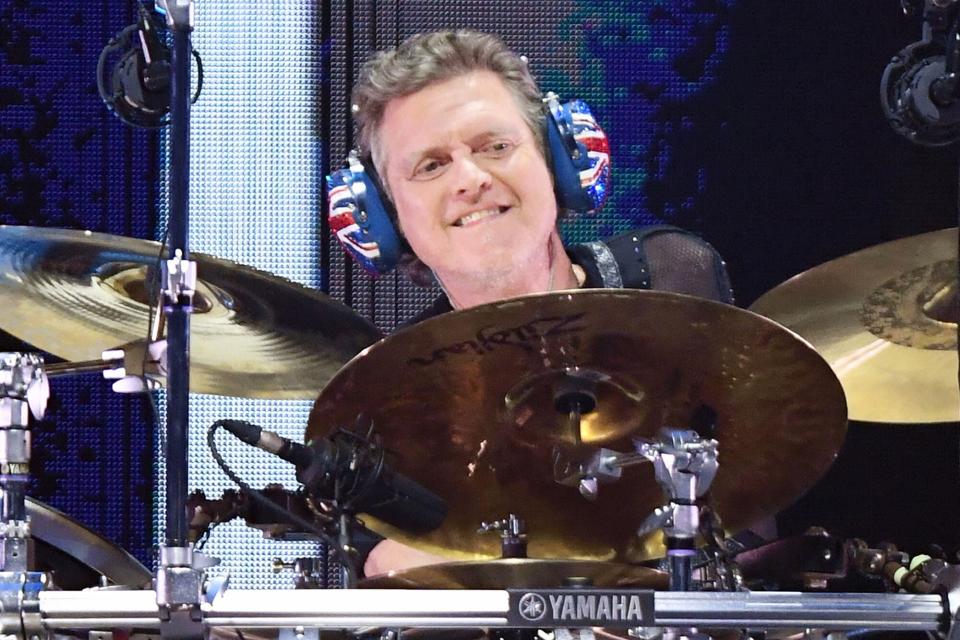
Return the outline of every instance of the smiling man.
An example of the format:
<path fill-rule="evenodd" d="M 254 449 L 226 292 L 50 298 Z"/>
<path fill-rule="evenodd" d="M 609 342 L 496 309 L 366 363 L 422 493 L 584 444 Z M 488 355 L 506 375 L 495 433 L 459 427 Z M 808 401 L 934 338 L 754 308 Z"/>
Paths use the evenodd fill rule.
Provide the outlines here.
<path fill-rule="evenodd" d="M 491 35 L 463 31 L 435 33 L 412 37 L 396 49 L 381 53 L 365 67 L 353 94 L 361 150 L 369 152 L 395 210 L 399 229 L 417 258 L 430 269 L 455 309 L 529 293 L 576 287 L 578 282 L 556 228 L 558 208 L 545 155 L 542 97 L 524 62 Z"/>
<path fill-rule="evenodd" d="M 386 106 L 381 123 L 379 168 L 396 208 L 400 229 L 415 254 L 428 266 L 445 289 L 454 307 L 467 307 L 528 293 L 578 285 L 556 228 L 558 210 L 551 179 L 540 143 L 523 117 L 516 98 L 494 71 L 478 70 L 430 85 L 412 94 L 392 100 Z"/>
<path fill-rule="evenodd" d="M 524 61 L 494 36 L 470 31 L 446 31 L 413 36 L 394 49 L 380 52 L 363 67 L 352 97 L 360 155 L 375 165 L 384 194 L 393 206 L 396 224 L 410 249 L 401 264 L 415 282 L 438 281 L 446 294 L 414 321 L 440 313 L 528 294 L 583 287 L 655 288 L 733 302 L 723 263 L 711 246 L 692 235 L 669 226 L 634 231 L 612 239 L 564 248 L 556 225 L 560 213 L 548 152 L 544 100 Z M 369 552 L 364 569 L 367 575 L 443 560 L 386 540 Z"/>

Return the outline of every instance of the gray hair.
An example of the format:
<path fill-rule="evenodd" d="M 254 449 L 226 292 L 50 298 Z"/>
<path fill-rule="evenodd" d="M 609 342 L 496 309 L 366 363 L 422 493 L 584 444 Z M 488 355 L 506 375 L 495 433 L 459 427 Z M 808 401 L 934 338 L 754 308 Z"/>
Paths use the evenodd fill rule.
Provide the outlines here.
<path fill-rule="evenodd" d="M 379 131 L 386 106 L 391 100 L 410 95 L 430 85 L 448 80 L 475 71 L 490 71 L 496 74 L 513 96 L 522 116 L 532 133 L 542 156 L 550 163 L 543 125 L 543 104 L 540 92 L 525 60 L 510 50 L 496 36 L 469 30 L 434 32 L 412 36 L 395 48 L 381 51 L 363 65 L 352 95 L 353 115 L 357 133 L 357 147 L 361 155 L 370 157 L 379 173 L 386 197 L 391 197 L 382 166 L 383 152 L 379 145 Z M 415 284 L 426 288 L 436 284 L 432 271 L 406 248 L 397 267 Z"/>
<path fill-rule="evenodd" d="M 435 32 L 412 36 L 395 48 L 379 52 L 363 66 L 352 96 L 353 114 L 357 130 L 357 143 L 361 155 L 370 155 L 382 177 L 383 150 L 379 146 L 379 128 L 387 105 L 391 100 L 412 94 L 426 87 L 470 72 L 484 70 L 496 73 L 513 96 L 523 117 L 533 134 L 542 155 L 546 158 L 543 124 L 543 105 L 540 92 L 525 60 L 511 51 L 496 36 L 469 30 Z"/>

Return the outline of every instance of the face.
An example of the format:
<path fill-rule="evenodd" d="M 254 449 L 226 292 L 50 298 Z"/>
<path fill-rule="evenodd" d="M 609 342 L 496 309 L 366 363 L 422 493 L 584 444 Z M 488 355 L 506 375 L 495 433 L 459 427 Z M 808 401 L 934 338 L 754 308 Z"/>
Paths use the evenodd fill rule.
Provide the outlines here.
<path fill-rule="evenodd" d="M 448 287 L 457 278 L 480 279 L 493 278 L 546 261 L 551 234 L 555 233 L 557 210 L 550 174 L 535 140 L 511 93 L 493 72 L 479 71 L 429 86 L 413 94 L 388 102 L 380 127 L 381 169 L 389 187 L 402 231 L 416 255 L 434 271 Z"/>

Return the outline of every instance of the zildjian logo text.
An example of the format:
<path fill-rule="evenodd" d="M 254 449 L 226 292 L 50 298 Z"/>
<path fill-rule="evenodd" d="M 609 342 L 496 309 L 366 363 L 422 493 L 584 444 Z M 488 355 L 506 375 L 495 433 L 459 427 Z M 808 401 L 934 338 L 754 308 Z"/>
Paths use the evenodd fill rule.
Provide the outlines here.
<path fill-rule="evenodd" d="M 586 313 L 578 313 L 573 315 L 540 318 L 519 326 L 495 330 L 484 326 L 476 332 L 475 338 L 446 345 L 436 349 L 428 357 L 413 357 L 408 360 L 408 364 L 422 366 L 430 365 L 447 358 L 462 355 L 482 356 L 503 347 L 518 348 L 528 352 L 535 352 L 540 346 L 540 342 L 543 338 L 584 332 L 585 326 L 575 324 L 584 317 Z"/>

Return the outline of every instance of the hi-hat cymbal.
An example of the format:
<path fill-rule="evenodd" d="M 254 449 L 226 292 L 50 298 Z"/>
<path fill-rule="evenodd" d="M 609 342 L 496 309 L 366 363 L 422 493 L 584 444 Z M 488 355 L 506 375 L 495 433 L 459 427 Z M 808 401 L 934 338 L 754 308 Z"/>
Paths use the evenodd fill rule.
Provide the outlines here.
<path fill-rule="evenodd" d="M 514 514 L 527 522 L 531 557 L 639 561 L 662 548 L 635 535 L 638 526 L 652 510 L 666 502 L 648 464 L 626 468 L 620 481 L 602 485 L 597 500 L 589 503 L 573 488 L 554 482 L 553 447 L 575 443 L 567 417 L 555 408 L 555 395 L 579 381 L 592 388 L 597 408 L 583 416 L 579 435 L 584 445 L 634 452 L 632 437 L 654 437 L 662 426 L 693 428 L 719 441 L 719 468 L 709 499 L 729 530 L 740 529 L 787 506 L 819 479 L 833 461 L 845 435 L 846 415 L 842 389 L 826 362 L 801 339 L 770 320 L 732 306 L 662 291 L 584 290 L 523 297 L 443 315 L 398 332 L 359 354 L 328 383 L 312 408 L 306 438 L 326 435 L 333 427 L 352 426 L 359 412 L 371 418 L 388 451 L 394 452 L 390 465 L 442 496 L 450 514 L 438 529 L 422 536 L 403 533 L 369 516 L 367 524 L 380 533 L 426 550 L 462 559 L 496 558 L 500 555 L 497 535 L 476 535 L 478 525 Z"/>
<path fill-rule="evenodd" d="M 750 309 L 783 324 L 810 341 L 832 367 L 842 383 L 848 402 L 851 420 L 888 423 L 935 423 L 960 421 L 960 393 L 957 382 L 958 240 L 956 227 L 885 243 L 839 258 L 795 276 L 763 295 Z"/>
<path fill-rule="evenodd" d="M 381 337 L 376 328 L 348 308 L 322 294 L 276 276 L 246 266 L 193 252 L 190 257 L 197 262 L 198 281 L 191 323 L 190 391 L 253 398 L 311 399 L 344 362 Z M 67 360 L 95 360 L 106 350 L 146 338 L 148 331 L 148 282 L 153 282 L 160 246 L 157 242 L 83 231 L 0 225 L 0 328 L 37 347 Z"/>
<path fill-rule="evenodd" d="M 648 567 L 607 562 L 579 560 L 552 560 L 520 558 L 444 563 L 391 572 L 370 577 L 360 582 L 359 588 L 482 589 L 528 588 L 533 589 L 560 588 L 578 583 L 601 588 L 635 588 L 666 589 L 669 581 L 666 573 Z"/>

